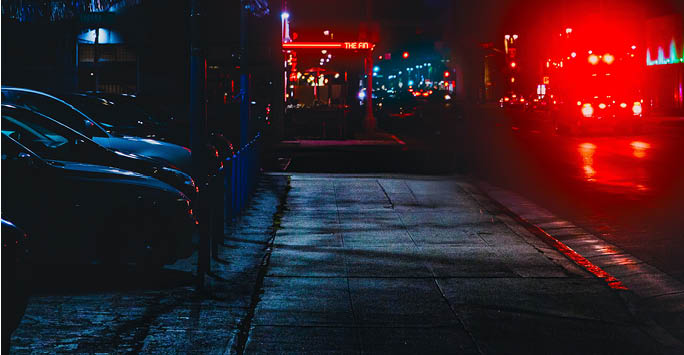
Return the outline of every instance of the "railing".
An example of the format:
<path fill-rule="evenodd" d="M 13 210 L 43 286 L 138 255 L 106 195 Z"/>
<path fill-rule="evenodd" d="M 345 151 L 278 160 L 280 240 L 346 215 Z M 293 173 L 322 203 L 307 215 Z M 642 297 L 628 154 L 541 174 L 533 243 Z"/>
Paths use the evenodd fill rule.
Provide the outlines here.
<path fill-rule="evenodd" d="M 209 187 L 211 199 L 211 243 L 211 254 L 213 258 L 217 257 L 219 245 L 223 242 L 226 223 L 231 223 L 240 213 L 249 201 L 249 198 L 256 188 L 261 169 L 260 162 L 260 147 L 262 143 L 261 133 L 257 133 L 257 135 L 234 154 L 223 162 L 223 166 L 219 173 L 211 183 Z M 206 271 L 210 272 L 210 261 L 206 259 L 197 263 L 206 265 Z M 203 280 L 204 272 L 198 272 L 198 276 Z"/>

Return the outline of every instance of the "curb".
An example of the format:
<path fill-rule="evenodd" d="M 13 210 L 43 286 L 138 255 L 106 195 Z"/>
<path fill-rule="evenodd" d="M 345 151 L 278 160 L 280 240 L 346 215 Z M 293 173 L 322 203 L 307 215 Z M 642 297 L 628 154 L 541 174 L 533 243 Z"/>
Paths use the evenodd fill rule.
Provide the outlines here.
<path fill-rule="evenodd" d="M 548 245 L 552 246 L 571 261 L 594 276 L 603 280 L 620 294 L 634 314 L 649 326 L 648 333 L 675 348 L 684 349 L 684 284 L 658 269 L 633 256 L 622 249 L 588 232 L 569 221 L 560 219 L 549 211 L 536 205 L 518 194 L 496 187 L 480 181 L 473 184 L 498 207 L 507 215 L 533 235 Z M 591 271 L 591 266 L 587 267 L 582 260 L 585 260 L 605 273 Z M 577 254 L 580 258 L 576 259 L 571 253 Z"/>

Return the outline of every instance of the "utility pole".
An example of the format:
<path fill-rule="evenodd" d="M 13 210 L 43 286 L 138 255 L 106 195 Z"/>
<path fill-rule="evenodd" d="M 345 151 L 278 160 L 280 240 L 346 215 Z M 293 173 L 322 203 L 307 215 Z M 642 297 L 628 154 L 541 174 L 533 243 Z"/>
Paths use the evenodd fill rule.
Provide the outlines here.
<path fill-rule="evenodd" d="M 198 252 L 197 289 L 202 289 L 204 285 L 204 278 L 210 269 L 210 212 L 210 200 L 207 187 L 207 174 L 208 156 L 206 148 L 207 134 L 206 89 L 206 54 L 203 39 L 203 29 L 201 0 L 190 0 L 190 86 L 189 109 L 192 157 L 192 172 L 200 189 L 196 202 L 199 207 L 197 211 L 198 215 L 200 238 Z"/>
<path fill-rule="evenodd" d="M 373 55 L 372 48 L 369 48 L 365 60 L 365 73 L 367 77 L 366 92 L 366 112 L 364 122 L 364 130 L 366 134 L 370 135 L 374 133 L 376 128 L 376 122 L 373 113 L 372 93 L 373 77 Z M 372 15 L 373 4 L 371 0 L 366 0 L 366 13 L 367 29 L 368 33 L 365 35 L 372 39 L 371 33 Z"/>

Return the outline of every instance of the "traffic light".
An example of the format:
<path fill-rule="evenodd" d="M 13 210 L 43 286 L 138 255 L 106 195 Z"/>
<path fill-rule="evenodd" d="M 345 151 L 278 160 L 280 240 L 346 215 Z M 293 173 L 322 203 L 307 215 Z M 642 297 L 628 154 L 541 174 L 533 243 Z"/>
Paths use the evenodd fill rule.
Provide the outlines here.
<path fill-rule="evenodd" d="M 409 57 L 409 53 L 405 51 L 406 52 L 403 52 L 402 56 L 405 60 L 406 59 Z"/>
<path fill-rule="evenodd" d="M 517 64 L 517 63 L 513 61 L 510 63 L 510 67 L 512 68 L 516 68 Z"/>
<path fill-rule="evenodd" d="M 445 71 L 443 74 L 445 78 L 448 78 L 450 76 L 450 72 L 449 71 Z"/>

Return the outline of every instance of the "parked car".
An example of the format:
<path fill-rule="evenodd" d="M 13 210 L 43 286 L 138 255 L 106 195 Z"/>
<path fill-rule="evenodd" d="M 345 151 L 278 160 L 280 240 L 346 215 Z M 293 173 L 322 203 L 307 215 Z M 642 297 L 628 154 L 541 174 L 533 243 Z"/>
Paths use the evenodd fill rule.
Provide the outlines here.
<path fill-rule="evenodd" d="M 31 150 L 50 160 L 64 160 L 108 166 L 112 166 L 136 172 L 156 178 L 165 182 L 179 190 L 192 200 L 196 196 L 197 188 L 194 181 L 189 175 L 171 167 L 166 163 L 146 157 L 133 154 L 112 151 L 99 145 L 81 134 L 62 124 L 44 115 L 23 108 L 19 108 L 9 105 L 2 105 L 2 133 L 8 135 Z"/>
<path fill-rule="evenodd" d="M 136 154 L 162 160 L 187 173 L 191 173 L 191 152 L 189 148 L 148 138 L 116 135 L 111 134 L 100 125 L 95 118 L 91 118 L 66 101 L 48 93 L 27 89 L 2 87 L 2 103 L 24 107 L 52 118 L 77 131 L 100 145 L 117 151 Z"/>
<path fill-rule="evenodd" d="M 2 257 L 2 267 L 3 271 L 2 284 L 2 305 L 3 315 L 2 320 L 3 338 L 8 345 L 12 332 L 17 328 L 26 307 L 30 289 L 31 268 L 28 259 L 30 250 L 28 243 L 28 234 L 8 220 L 1 219 Z"/>
<path fill-rule="evenodd" d="M 186 146 L 190 146 L 190 137 L 189 122 L 181 121 L 172 117 L 160 117 L 150 114 L 135 95 L 92 93 L 71 93 L 58 96 L 63 99 L 88 116 L 95 120 L 111 134 L 123 136 L 138 136 Z M 230 141 L 226 144 L 226 138 L 221 134 L 211 134 L 208 138 L 208 145 L 210 168 L 210 173 L 215 173 L 222 161 L 234 154 Z"/>
<path fill-rule="evenodd" d="M 188 198 L 175 188 L 156 179 L 137 173 L 112 167 L 58 160 L 47 160 L 3 133 L 2 137 L 2 216 L 20 225 L 31 235 L 31 263 L 36 264 L 126 264 L 133 261 L 140 268 L 157 267 L 191 255 L 196 222 Z"/>

